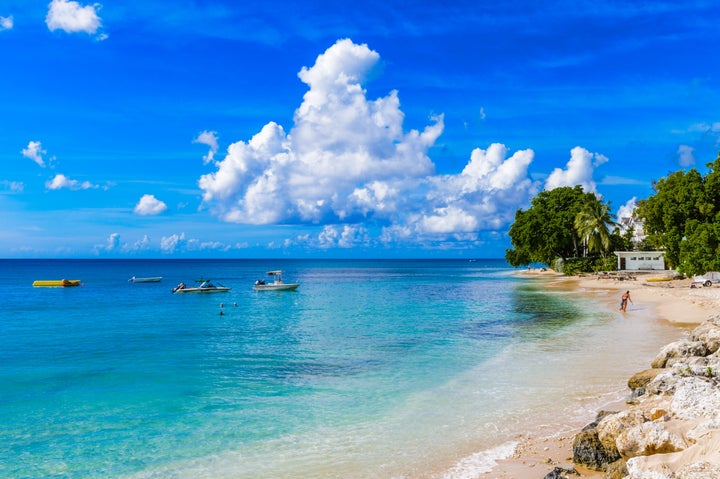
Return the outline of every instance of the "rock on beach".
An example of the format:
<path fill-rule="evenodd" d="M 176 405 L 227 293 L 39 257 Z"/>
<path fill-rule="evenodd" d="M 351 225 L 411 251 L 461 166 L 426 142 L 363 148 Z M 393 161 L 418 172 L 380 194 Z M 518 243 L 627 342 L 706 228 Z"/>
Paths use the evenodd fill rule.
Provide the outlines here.
<path fill-rule="evenodd" d="M 720 479 L 720 314 L 716 314 L 693 330 L 688 339 L 672 343 L 663 348 L 652 362 L 652 368 L 635 374 L 627 383 L 632 392 L 629 409 L 619 412 L 599 414 L 597 419 L 576 435 L 573 446 L 573 463 L 588 469 L 605 472 L 603 478 L 648 479 Z"/>

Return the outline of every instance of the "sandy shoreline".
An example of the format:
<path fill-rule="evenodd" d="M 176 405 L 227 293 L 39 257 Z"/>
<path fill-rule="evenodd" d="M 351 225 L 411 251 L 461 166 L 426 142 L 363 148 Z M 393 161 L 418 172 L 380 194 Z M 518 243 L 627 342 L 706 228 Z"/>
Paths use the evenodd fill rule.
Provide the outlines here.
<path fill-rule="evenodd" d="M 646 316 L 678 326 L 678 339 L 682 334 L 701 323 L 720 308 L 720 286 L 705 288 L 690 288 L 691 280 L 678 280 L 658 282 L 646 282 L 645 278 L 662 276 L 658 274 L 639 276 L 637 280 L 623 281 L 608 279 L 598 279 L 594 276 L 576 277 L 566 277 L 550 271 L 531 270 L 520 274 L 547 277 L 549 287 L 567 288 L 587 295 L 623 317 Z M 574 436 L 585 424 L 578 424 L 570 433 L 536 430 L 518 438 L 519 444 L 515 453 L 511 458 L 499 461 L 498 466 L 482 476 L 495 479 L 541 479 L 555 467 L 573 468 L 572 457 L 572 447 Z M 632 302 L 625 313 L 618 311 L 620 296 L 626 291 L 630 291 Z M 604 473 L 576 468 L 583 478 L 602 478 Z M 608 406 L 608 409 L 621 410 L 627 408 L 623 400 Z M 618 378 L 623 384 L 629 377 Z"/>

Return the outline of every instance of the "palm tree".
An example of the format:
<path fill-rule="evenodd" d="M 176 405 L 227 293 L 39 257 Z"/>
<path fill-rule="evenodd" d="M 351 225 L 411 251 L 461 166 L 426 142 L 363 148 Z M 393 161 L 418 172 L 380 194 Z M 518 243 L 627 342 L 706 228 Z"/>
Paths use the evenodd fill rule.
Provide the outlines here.
<path fill-rule="evenodd" d="M 586 202 L 582 209 L 576 216 L 574 222 L 574 226 L 578 234 L 584 241 L 589 252 L 599 252 L 604 256 L 610 245 L 610 228 L 616 226 L 611 214 L 609 204 L 601 202 L 597 198 Z"/>

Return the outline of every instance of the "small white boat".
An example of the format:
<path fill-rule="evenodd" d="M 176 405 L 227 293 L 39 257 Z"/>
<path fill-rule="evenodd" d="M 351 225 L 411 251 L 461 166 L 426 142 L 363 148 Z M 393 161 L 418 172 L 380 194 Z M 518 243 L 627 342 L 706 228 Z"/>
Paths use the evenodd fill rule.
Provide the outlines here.
<path fill-rule="evenodd" d="M 203 280 L 198 287 L 187 287 L 184 282 L 179 284 L 179 285 L 172 289 L 172 293 L 208 293 L 227 292 L 231 290 L 231 288 L 224 286 L 219 283 L 214 284 L 209 280 Z"/>
<path fill-rule="evenodd" d="M 268 275 L 273 277 L 273 282 L 267 283 L 263 280 L 257 280 L 252 288 L 257 291 L 294 291 L 299 287 L 299 283 L 284 283 L 282 279 L 282 270 L 274 270 L 267 272 Z"/>
<path fill-rule="evenodd" d="M 141 283 L 160 282 L 162 279 L 162 277 L 136 277 L 134 276 L 127 281 L 129 282 L 137 283 Z"/>

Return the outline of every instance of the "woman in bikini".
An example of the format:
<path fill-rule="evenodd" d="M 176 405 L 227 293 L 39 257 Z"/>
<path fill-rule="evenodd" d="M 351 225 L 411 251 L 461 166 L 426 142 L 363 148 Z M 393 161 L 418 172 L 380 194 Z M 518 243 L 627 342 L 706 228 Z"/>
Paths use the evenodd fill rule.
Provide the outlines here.
<path fill-rule="evenodd" d="M 619 310 L 625 312 L 626 310 L 628 301 L 632 302 L 630 295 L 629 290 L 622 295 L 621 300 L 620 306 Z"/>

